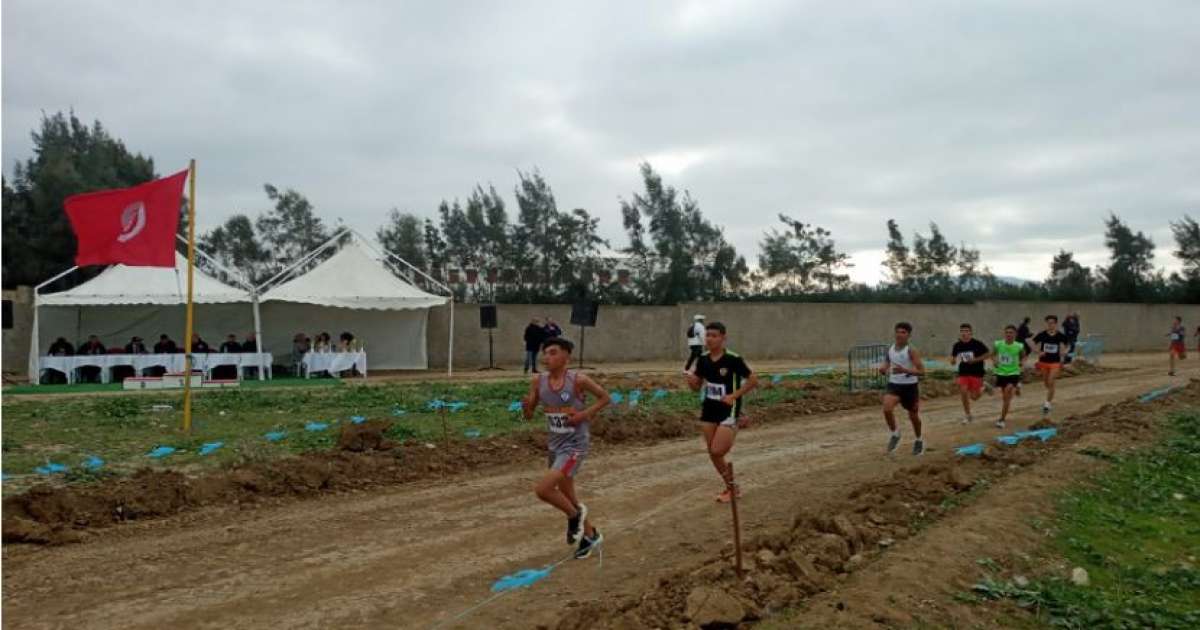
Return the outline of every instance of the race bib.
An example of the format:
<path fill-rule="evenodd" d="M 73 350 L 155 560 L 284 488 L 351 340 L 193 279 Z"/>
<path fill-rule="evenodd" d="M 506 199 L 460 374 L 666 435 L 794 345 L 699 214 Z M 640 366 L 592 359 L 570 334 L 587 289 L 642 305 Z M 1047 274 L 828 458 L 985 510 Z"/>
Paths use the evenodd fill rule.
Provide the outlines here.
<path fill-rule="evenodd" d="M 704 391 L 705 393 L 705 398 L 712 400 L 720 401 L 725 397 L 726 393 L 725 384 L 711 383 L 706 382 Z"/>
<path fill-rule="evenodd" d="M 1016 357 L 1012 355 L 999 355 L 999 365 L 1012 365 L 1016 363 Z"/>
<path fill-rule="evenodd" d="M 549 431 L 553 433 L 567 434 L 576 432 L 576 427 L 569 423 L 569 414 L 563 413 L 545 413 Z"/>
<path fill-rule="evenodd" d="M 1170 338 L 1174 341 L 1181 341 L 1183 336 L 1177 333 L 1173 333 Z"/>
<path fill-rule="evenodd" d="M 1044 343 L 1043 346 L 1043 352 L 1049 354 L 1056 354 L 1059 350 L 1059 345 L 1056 343 Z"/>
<path fill-rule="evenodd" d="M 960 352 L 957 359 L 961 362 L 971 362 L 974 358 L 974 354 L 972 351 Z"/>

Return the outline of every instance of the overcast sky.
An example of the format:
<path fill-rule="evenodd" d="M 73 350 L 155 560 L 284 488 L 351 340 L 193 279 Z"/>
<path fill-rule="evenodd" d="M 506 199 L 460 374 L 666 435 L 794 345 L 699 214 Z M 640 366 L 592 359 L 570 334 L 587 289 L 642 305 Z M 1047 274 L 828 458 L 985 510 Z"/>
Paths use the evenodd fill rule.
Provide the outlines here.
<path fill-rule="evenodd" d="M 961 2 L 391 2 L 70 2 L 7 0 L 3 2 L 3 162 L 5 174 L 30 153 L 30 133 L 45 112 L 72 108 L 85 120 L 99 119 L 132 149 L 153 156 L 160 174 L 173 172 L 198 159 L 198 225 L 209 229 L 235 211 L 256 214 L 267 207 L 262 183 L 295 188 L 308 196 L 323 216 L 373 233 L 392 206 L 430 217 L 442 198 L 465 197 L 477 182 L 496 185 L 515 215 L 515 171 L 540 168 L 564 210 L 582 206 L 602 218 L 602 230 L 616 248 L 624 244 L 618 201 L 640 187 L 637 163 L 646 159 L 675 187 L 688 190 L 754 265 L 763 232 L 780 212 L 826 227 L 856 262 L 854 278 L 878 280 L 888 217 L 897 218 L 907 235 L 935 220 L 950 239 L 981 248 L 984 262 L 999 274 L 1042 279 L 1057 248 L 1073 249 L 1085 265 L 1104 262 L 1101 220 L 1111 209 L 1156 240 L 1159 267 L 1175 268 L 1168 222 L 1188 212 L 1200 217 L 1200 1 L 1132 2 L 1013 0 Z"/>

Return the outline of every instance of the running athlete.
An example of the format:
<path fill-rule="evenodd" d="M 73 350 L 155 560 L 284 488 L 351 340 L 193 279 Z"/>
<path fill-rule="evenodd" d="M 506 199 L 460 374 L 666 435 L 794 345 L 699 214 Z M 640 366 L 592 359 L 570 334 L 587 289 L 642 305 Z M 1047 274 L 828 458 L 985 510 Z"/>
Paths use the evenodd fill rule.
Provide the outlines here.
<path fill-rule="evenodd" d="M 1044 417 L 1050 414 L 1055 393 L 1055 382 L 1062 365 L 1062 356 L 1066 352 L 1069 341 L 1066 335 L 1058 330 L 1058 319 L 1056 315 L 1047 315 L 1045 319 L 1046 329 L 1027 341 L 1031 353 L 1038 353 L 1036 368 L 1041 372 L 1046 389 L 1046 399 L 1042 406 L 1042 413 Z"/>
<path fill-rule="evenodd" d="M 1168 375 L 1173 377 L 1176 373 L 1175 367 L 1177 356 L 1179 360 L 1186 359 L 1186 330 L 1182 323 L 1182 317 L 1176 316 L 1168 336 L 1170 340 L 1169 352 L 1170 358 L 1170 369 Z"/>
<path fill-rule="evenodd" d="M 924 375 L 923 362 L 915 348 L 909 345 L 912 328 L 911 323 L 901 322 L 894 326 L 895 343 L 888 349 L 887 357 L 880 369 L 880 373 L 888 375 L 887 388 L 882 400 L 884 418 L 891 433 L 887 446 L 887 453 L 892 456 L 900 442 L 901 435 L 895 419 L 894 409 L 897 403 L 907 410 L 915 437 L 912 454 L 916 456 L 923 455 L 925 448 L 922 435 L 922 424 L 919 414 L 919 377 Z"/>
<path fill-rule="evenodd" d="M 757 386 L 758 379 L 742 357 L 726 348 L 726 328 L 722 323 L 714 321 L 705 326 L 705 345 L 708 351 L 698 359 L 693 372 L 687 373 L 688 386 L 694 391 L 703 391 L 700 426 L 707 450 L 714 466 L 727 488 L 716 497 L 718 502 L 726 503 L 732 499 L 730 488 L 735 488 L 739 498 L 741 493 L 730 476 L 725 457 L 733 447 L 739 420 L 742 414 L 742 397 Z"/>
<path fill-rule="evenodd" d="M 1017 334 L 1017 328 L 1010 324 L 1004 328 L 1004 338 L 995 342 L 992 354 L 996 382 L 995 386 L 1002 391 L 1002 408 L 1000 417 L 994 425 L 998 428 L 1004 429 L 1013 396 L 1019 393 L 1022 367 L 1027 350 L 1026 346 L 1016 340 Z"/>
<path fill-rule="evenodd" d="M 962 323 L 960 327 L 960 338 L 951 348 L 951 364 L 957 364 L 958 371 L 957 382 L 964 411 L 963 424 L 967 424 L 973 421 L 971 402 L 980 398 L 984 387 L 985 362 L 990 356 L 990 351 L 985 343 L 973 338 L 973 327 L 968 323 Z M 992 393 L 989 386 L 988 393 Z"/>
<path fill-rule="evenodd" d="M 603 541 L 603 537 L 588 519 L 588 508 L 577 499 L 574 478 L 587 455 L 590 443 L 590 420 L 611 401 L 609 394 L 589 377 L 567 368 L 573 348 L 571 341 L 555 337 L 543 342 L 542 357 L 547 371 L 533 377 L 528 394 L 523 401 L 524 418 L 531 419 L 538 404 L 542 403 L 549 431 L 549 469 L 533 488 L 538 498 L 563 512 L 567 517 L 567 541 L 570 546 L 579 543 L 574 558 L 585 559 Z M 586 394 L 590 394 L 597 400 L 588 407 L 586 403 Z"/>

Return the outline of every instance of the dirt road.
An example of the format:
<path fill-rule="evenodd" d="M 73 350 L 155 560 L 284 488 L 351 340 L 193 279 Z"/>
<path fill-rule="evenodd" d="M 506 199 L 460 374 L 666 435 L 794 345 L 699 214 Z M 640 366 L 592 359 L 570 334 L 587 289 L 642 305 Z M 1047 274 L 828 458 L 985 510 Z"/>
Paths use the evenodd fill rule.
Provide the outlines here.
<path fill-rule="evenodd" d="M 729 511 L 711 500 L 720 486 L 697 438 L 611 452 L 588 459 L 580 476 L 584 496 L 607 540 L 603 559 L 564 562 L 534 588 L 508 593 L 456 621 L 454 617 L 491 595 L 490 586 L 499 576 L 560 561 L 568 552 L 562 518 L 532 497 L 531 487 L 544 462 L 530 461 L 446 481 L 247 510 L 233 506 L 113 529 L 84 544 L 53 548 L 10 546 L 4 549 L 3 603 L 5 628 L 329 628 L 425 627 L 447 621 L 446 627 L 531 627 L 554 623 L 565 608 L 603 593 L 635 594 L 674 568 L 689 565 L 730 541 Z M 743 432 L 733 457 L 746 494 L 741 506 L 747 536 L 785 526 L 797 505 L 818 507 L 861 482 L 882 478 L 912 459 L 906 454 L 891 461 L 881 456 L 886 437 L 876 408 L 810 417 Z M 1160 357 L 1140 357 L 1109 362 L 1132 369 L 1060 382 L 1055 416 L 1082 413 L 1168 384 Z M 951 458 L 954 446 L 989 439 L 996 433 L 989 421 L 999 401 L 984 398 L 975 425 L 960 426 L 958 401 L 950 398 L 925 403 L 928 459 Z M 1042 388 L 1028 385 L 1016 406 L 1019 425 L 1037 420 Z"/>

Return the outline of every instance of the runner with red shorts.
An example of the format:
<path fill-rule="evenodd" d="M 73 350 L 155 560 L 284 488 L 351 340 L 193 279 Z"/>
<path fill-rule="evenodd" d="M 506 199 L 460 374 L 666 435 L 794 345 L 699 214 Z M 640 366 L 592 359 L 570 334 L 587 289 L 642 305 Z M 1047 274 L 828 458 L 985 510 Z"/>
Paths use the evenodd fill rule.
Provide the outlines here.
<path fill-rule="evenodd" d="M 953 346 L 951 352 L 951 364 L 957 364 L 957 382 L 964 411 L 963 425 L 973 421 L 971 402 L 979 399 L 984 388 L 985 362 L 992 354 L 985 344 L 974 338 L 972 326 L 967 322 L 960 325 L 960 338 Z"/>
<path fill-rule="evenodd" d="M 1057 376 L 1061 369 L 1063 355 L 1067 350 L 1069 339 L 1065 334 L 1058 330 L 1058 319 L 1056 315 L 1047 315 L 1045 319 L 1046 329 L 1027 341 L 1032 355 L 1036 353 L 1038 357 L 1036 367 L 1042 375 L 1046 390 L 1046 399 L 1042 407 L 1042 413 L 1044 417 L 1049 415 L 1051 410 L 1055 392 L 1055 383 Z"/>
<path fill-rule="evenodd" d="M 1175 367 L 1177 356 L 1180 361 L 1186 359 L 1186 330 L 1182 323 L 1182 317 L 1176 316 L 1171 330 L 1168 334 L 1170 341 L 1169 351 L 1170 357 L 1170 363 L 1169 376 L 1174 376 L 1176 372 Z"/>

